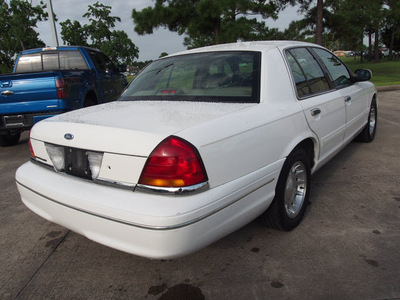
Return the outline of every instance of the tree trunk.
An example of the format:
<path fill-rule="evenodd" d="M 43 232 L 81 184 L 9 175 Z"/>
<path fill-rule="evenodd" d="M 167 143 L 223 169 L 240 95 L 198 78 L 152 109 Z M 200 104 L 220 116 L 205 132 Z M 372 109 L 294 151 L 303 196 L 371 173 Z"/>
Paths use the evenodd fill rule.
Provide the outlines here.
<path fill-rule="evenodd" d="M 317 0 L 317 9 L 316 28 L 316 42 L 318 45 L 322 45 L 323 26 L 323 0 Z"/>
<path fill-rule="evenodd" d="M 375 38 L 374 53 L 375 51 L 374 56 L 374 60 L 376 63 L 379 62 L 379 29 L 378 24 L 376 24 L 375 29 Z"/>
<path fill-rule="evenodd" d="M 393 24 L 392 30 L 390 43 L 389 52 L 389 60 L 393 60 L 393 51 L 395 35 L 396 30 L 396 26 L 394 25 Z"/>
<path fill-rule="evenodd" d="M 221 21 L 219 17 L 216 21 L 215 19 L 214 25 L 214 29 L 215 43 L 216 45 L 220 43 L 219 37 L 220 33 Z"/>
<path fill-rule="evenodd" d="M 373 30 L 369 29 L 368 36 L 368 40 L 369 44 L 368 47 L 368 61 L 371 61 L 372 51 L 372 31 Z"/>

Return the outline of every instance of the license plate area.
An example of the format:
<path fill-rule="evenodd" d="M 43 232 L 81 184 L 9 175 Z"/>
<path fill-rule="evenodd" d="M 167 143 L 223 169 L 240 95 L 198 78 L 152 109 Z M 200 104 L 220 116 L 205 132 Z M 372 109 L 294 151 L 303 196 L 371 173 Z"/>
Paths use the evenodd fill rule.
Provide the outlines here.
<path fill-rule="evenodd" d="M 24 116 L 22 115 L 14 115 L 10 116 L 4 116 L 3 118 L 5 127 L 23 126 L 24 126 Z"/>
<path fill-rule="evenodd" d="M 88 151 L 81 149 L 74 148 L 70 147 L 65 147 L 65 172 L 68 174 L 79 177 L 88 179 L 92 179 L 88 157 Z"/>

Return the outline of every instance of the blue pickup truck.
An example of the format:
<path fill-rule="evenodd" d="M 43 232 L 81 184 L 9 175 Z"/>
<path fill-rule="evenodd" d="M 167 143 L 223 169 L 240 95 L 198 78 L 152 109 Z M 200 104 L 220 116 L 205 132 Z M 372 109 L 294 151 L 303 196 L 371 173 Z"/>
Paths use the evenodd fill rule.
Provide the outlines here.
<path fill-rule="evenodd" d="M 86 47 L 71 47 L 32 49 L 21 52 L 17 58 L 13 73 L 0 76 L 0 146 L 11 146 L 18 143 L 21 133 L 25 130 L 29 130 L 36 122 L 57 114 L 85 107 L 116 100 L 127 84 L 125 76 L 119 72 L 125 71 L 118 69 L 106 55 L 98 50 Z"/>

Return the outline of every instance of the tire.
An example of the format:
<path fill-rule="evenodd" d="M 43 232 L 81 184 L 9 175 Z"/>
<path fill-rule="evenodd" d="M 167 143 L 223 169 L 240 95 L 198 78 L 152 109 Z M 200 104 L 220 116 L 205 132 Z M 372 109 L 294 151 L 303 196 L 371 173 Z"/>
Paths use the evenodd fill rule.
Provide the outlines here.
<path fill-rule="evenodd" d="M 305 213 L 308 202 L 310 192 L 311 172 L 310 161 L 305 150 L 301 148 L 296 148 L 287 158 L 283 166 L 277 183 L 275 197 L 270 206 L 264 214 L 263 217 L 264 222 L 270 227 L 284 231 L 289 231 L 295 228 L 301 221 Z"/>
<path fill-rule="evenodd" d="M 376 101 L 377 100 L 373 99 L 371 105 L 368 117 L 368 122 L 360 133 L 355 139 L 355 141 L 368 143 L 373 141 L 375 137 L 377 126 L 377 106 Z"/>
<path fill-rule="evenodd" d="M 16 145 L 19 141 L 21 133 L 19 133 L 12 135 L 8 133 L 5 135 L 0 135 L 0 146 L 3 147 L 11 146 Z"/>
<path fill-rule="evenodd" d="M 96 105 L 97 103 L 96 99 L 92 97 L 87 97 L 84 102 L 84 106 L 82 107 L 88 107 Z"/>

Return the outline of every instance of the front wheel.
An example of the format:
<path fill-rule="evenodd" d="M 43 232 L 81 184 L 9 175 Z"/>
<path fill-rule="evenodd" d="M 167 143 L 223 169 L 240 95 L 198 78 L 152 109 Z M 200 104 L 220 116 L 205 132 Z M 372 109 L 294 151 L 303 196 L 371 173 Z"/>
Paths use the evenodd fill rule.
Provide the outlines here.
<path fill-rule="evenodd" d="M 305 213 L 308 201 L 310 191 L 311 171 L 309 158 L 304 150 L 299 148 L 296 149 L 289 155 L 284 164 L 277 183 L 275 197 L 268 210 L 264 213 L 263 218 L 267 225 L 275 229 L 289 231 L 295 228 L 301 221 Z"/>

